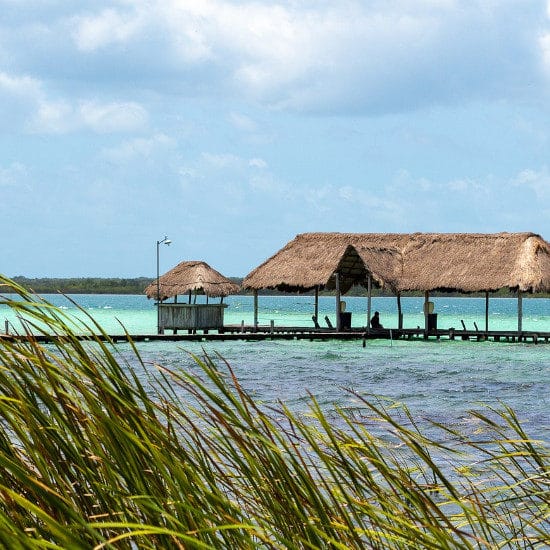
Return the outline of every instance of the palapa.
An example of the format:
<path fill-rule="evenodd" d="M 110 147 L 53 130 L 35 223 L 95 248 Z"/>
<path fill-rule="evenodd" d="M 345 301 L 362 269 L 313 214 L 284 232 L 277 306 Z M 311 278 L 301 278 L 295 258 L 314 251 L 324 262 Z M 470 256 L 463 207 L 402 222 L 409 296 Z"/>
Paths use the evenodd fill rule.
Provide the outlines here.
<path fill-rule="evenodd" d="M 209 297 L 224 297 L 231 294 L 239 293 L 240 287 L 229 279 L 225 277 L 206 263 L 202 261 L 183 261 L 165 274 L 159 277 L 159 292 L 162 301 L 174 296 L 186 294 L 190 292 L 202 292 Z M 146 297 L 157 299 L 157 282 L 156 280 L 145 288 Z"/>
<path fill-rule="evenodd" d="M 525 292 L 550 291 L 550 245 L 536 233 L 518 233 L 475 234 L 459 233 L 415 233 L 411 234 L 379 233 L 306 233 L 297 235 L 293 240 L 249 274 L 243 281 L 243 287 L 252 289 L 273 288 L 289 291 L 306 291 L 316 287 L 334 289 L 334 273 L 339 272 L 342 292 L 346 292 L 352 284 L 364 284 L 369 273 L 378 285 L 387 286 L 395 292 L 410 290 L 422 291 L 443 290 L 466 292 L 493 291 L 503 288 Z"/>

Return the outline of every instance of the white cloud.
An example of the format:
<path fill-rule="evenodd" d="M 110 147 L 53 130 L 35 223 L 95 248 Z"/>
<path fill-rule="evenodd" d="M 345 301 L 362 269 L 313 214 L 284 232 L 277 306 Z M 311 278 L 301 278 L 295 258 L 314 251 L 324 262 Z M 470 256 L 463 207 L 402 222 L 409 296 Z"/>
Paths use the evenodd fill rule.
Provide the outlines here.
<path fill-rule="evenodd" d="M 533 8 L 531 18 L 524 16 L 522 21 L 527 27 L 514 27 L 514 15 L 524 9 L 524 2 L 513 1 L 504 6 L 500 3 L 475 2 L 393 1 L 368 3 L 353 2 L 312 5 L 300 2 L 263 4 L 248 2 L 236 4 L 221 0 L 180 0 L 166 4 L 162 12 L 184 61 L 191 57 L 194 62 L 222 63 L 239 92 L 276 106 L 300 109 L 352 108 L 370 110 L 402 110 L 430 102 L 442 103 L 482 95 L 505 95 L 512 82 L 521 89 L 521 75 L 531 72 L 536 79 L 536 33 L 532 39 L 533 47 L 525 42 L 525 36 L 540 25 Z M 520 52 L 527 55 L 525 64 L 519 67 L 509 61 Z"/>
<path fill-rule="evenodd" d="M 206 164 L 217 169 L 240 168 L 246 164 L 244 159 L 233 154 L 223 154 L 203 153 L 202 158 Z"/>
<path fill-rule="evenodd" d="M 268 165 L 266 161 L 260 158 L 253 158 L 249 160 L 248 165 L 256 168 L 263 169 L 267 168 Z"/>
<path fill-rule="evenodd" d="M 48 20 L 43 13 L 18 29 L 4 28 L 8 40 L 3 40 L 6 58 L 28 60 L 38 72 L 67 77 L 107 88 L 119 82 L 122 74 L 131 75 L 139 84 L 163 93 L 167 87 L 197 94 L 249 99 L 272 107 L 319 112 L 383 113 L 409 110 L 424 106 L 466 102 L 480 98 L 499 99 L 545 90 L 548 84 L 542 80 L 545 67 L 550 76 L 550 16 L 545 20 L 546 2 L 471 0 L 465 3 L 451 0 L 357 0 L 313 2 L 306 0 L 243 1 L 219 0 L 113 0 L 74 6 L 70 15 L 65 8 Z M 233 124 L 245 132 L 256 132 L 254 120 L 234 112 L 230 117 Z M 72 45 L 58 39 L 66 34 L 72 37 Z M 32 46 L 33 37 L 42 47 Z"/>
<path fill-rule="evenodd" d="M 140 105 L 134 102 L 125 102 L 103 103 L 94 101 L 80 103 L 78 110 L 79 117 L 84 125 L 99 133 L 124 132 L 137 130 L 146 127 L 148 116 L 146 110 Z"/>
<path fill-rule="evenodd" d="M 124 43 L 135 36 L 142 27 L 143 22 L 139 14 L 133 13 L 130 16 L 126 13 L 121 13 L 113 9 L 104 9 L 97 15 L 93 15 L 75 17 L 73 21 L 75 26 L 72 35 L 79 49 L 85 52 L 91 52 L 102 48 L 106 48 L 111 45 L 117 43 Z"/>
<path fill-rule="evenodd" d="M 96 101 L 85 101 L 74 104 L 64 100 L 55 101 L 44 98 L 38 101 L 35 114 L 28 126 L 29 130 L 34 133 L 44 133 L 61 134 L 84 130 L 89 130 L 100 134 L 129 132 L 145 128 L 148 120 L 148 115 L 145 109 L 137 103 L 131 102 L 103 103 Z"/>
<path fill-rule="evenodd" d="M 148 125 L 148 113 L 142 105 L 132 101 L 106 102 L 101 102 L 97 100 L 87 101 L 76 101 L 69 99 L 59 99 L 53 98 L 47 93 L 43 82 L 33 77 L 16 75 L 0 72 L 0 95 L 1 109 L 5 111 L 5 120 L 16 115 L 21 119 L 25 121 L 22 125 L 29 131 L 33 133 L 50 133 L 59 134 L 86 129 L 99 133 L 127 132 L 142 129 Z"/>
<path fill-rule="evenodd" d="M 229 116 L 229 120 L 233 126 L 239 130 L 246 132 L 253 133 L 258 130 L 258 126 L 256 122 L 251 118 L 245 115 L 238 113 L 232 112 Z"/>
<path fill-rule="evenodd" d="M 0 93 L 3 95 L 8 95 L 16 97 L 31 99 L 35 99 L 42 94 L 41 84 L 37 79 L 27 76 L 21 76 L 11 75 L 5 72 L 0 71 Z"/>
<path fill-rule="evenodd" d="M 103 150 L 102 156 L 111 161 L 119 163 L 132 161 L 138 159 L 150 158 L 156 151 L 163 150 L 167 148 L 172 148 L 175 144 L 174 140 L 169 137 L 166 134 L 160 133 L 148 138 L 137 138 L 125 141 L 118 146 L 113 148 Z"/>

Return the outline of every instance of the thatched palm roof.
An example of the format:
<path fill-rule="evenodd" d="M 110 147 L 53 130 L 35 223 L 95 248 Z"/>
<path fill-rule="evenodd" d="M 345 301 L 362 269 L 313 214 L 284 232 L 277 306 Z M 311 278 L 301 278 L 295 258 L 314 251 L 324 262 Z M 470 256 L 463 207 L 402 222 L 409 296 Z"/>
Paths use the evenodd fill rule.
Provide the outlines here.
<path fill-rule="evenodd" d="M 165 274 L 159 277 L 159 287 L 161 299 L 162 300 L 179 295 L 183 295 L 191 291 L 194 292 L 200 291 L 210 297 L 220 297 L 238 293 L 240 289 L 240 287 L 211 267 L 206 263 L 202 261 L 183 261 Z M 157 299 L 157 282 L 156 280 L 145 289 L 146 297 Z"/>
<path fill-rule="evenodd" d="M 273 288 L 290 291 L 304 291 L 315 287 L 334 288 L 334 273 L 339 270 L 344 281 L 340 289 L 345 293 L 352 283 L 364 284 L 368 272 L 380 286 L 387 285 L 395 291 L 444 289 L 468 292 L 497 290 L 506 287 L 523 291 L 539 291 L 550 290 L 550 244 L 534 233 L 454 234 L 421 233 L 403 234 L 305 233 L 299 235 L 245 278 L 243 286 L 250 289 Z"/>
<path fill-rule="evenodd" d="M 503 288 L 518 289 L 523 292 L 550 291 L 550 244 L 534 233 L 498 233 L 496 234 L 412 234 L 402 252 L 404 261 L 403 276 L 399 284 L 401 290 L 458 290 L 463 292 L 494 291 Z"/>
<path fill-rule="evenodd" d="M 350 234 L 327 233 L 323 234 L 312 233 L 299 235 L 282 249 L 250 273 L 243 282 L 243 287 L 251 289 L 275 288 L 284 291 L 306 291 L 316 288 L 335 289 L 335 272 L 339 273 L 341 291 L 345 293 L 353 284 L 366 284 L 368 272 L 372 274 L 374 281 L 380 285 L 391 284 L 396 280 L 395 272 L 399 272 L 401 264 L 399 251 L 392 247 L 380 246 L 376 243 L 356 247 L 351 243 Z M 376 266 L 373 270 L 366 267 L 371 264 Z"/>

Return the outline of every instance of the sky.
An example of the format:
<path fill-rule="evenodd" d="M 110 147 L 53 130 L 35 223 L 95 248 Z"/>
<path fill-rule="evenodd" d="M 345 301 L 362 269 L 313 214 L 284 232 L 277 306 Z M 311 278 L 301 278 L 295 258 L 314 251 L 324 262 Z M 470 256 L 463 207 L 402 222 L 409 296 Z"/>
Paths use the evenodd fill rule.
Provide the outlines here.
<path fill-rule="evenodd" d="M 161 274 L 184 260 L 203 260 L 227 276 L 244 276 L 300 233 L 314 231 L 367 232 L 467 232 L 534 231 L 550 241 L 550 2 L 539 0 L 78 0 L 0 0 L 0 273 L 12 277 L 156 277 L 156 243 L 167 235 L 173 244 L 159 247 Z"/>

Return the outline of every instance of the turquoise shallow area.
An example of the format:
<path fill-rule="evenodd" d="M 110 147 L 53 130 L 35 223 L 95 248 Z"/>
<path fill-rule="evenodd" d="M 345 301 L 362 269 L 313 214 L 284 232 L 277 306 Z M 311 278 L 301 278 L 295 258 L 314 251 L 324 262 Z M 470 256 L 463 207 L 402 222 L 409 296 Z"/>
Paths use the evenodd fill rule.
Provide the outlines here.
<path fill-rule="evenodd" d="M 137 345 L 148 365 L 161 364 L 168 367 L 190 369 L 196 368 L 189 353 L 221 355 L 229 361 L 243 385 L 265 404 L 272 404 L 282 400 L 297 411 L 305 410 L 309 392 L 326 407 L 336 404 L 348 410 L 359 410 L 358 396 L 379 396 L 406 404 L 417 417 L 454 425 L 466 422 L 467 412 L 487 404 L 495 406 L 504 403 L 516 409 L 530 435 L 549 441 L 550 423 L 550 344 L 447 341 L 396 341 L 378 340 L 368 341 L 364 349 L 359 341 L 322 341 L 206 342 L 198 343 L 148 342 Z M 121 323 L 132 333 L 155 333 L 156 311 L 154 303 L 141 296 L 81 295 L 73 297 L 84 310 L 79 310 L 63 296 L 47 296 L 49 300 L 60 306 L 72 318 L 90 315 L 112 333 L 122 333 Z M 260 297 L 260 323 L 267 324 L 273 319 L 277 325 L 311 325 L 313 297 L 286 296 L 282 297 Z M 440 328 L 459 327 L 461 318 L 470 329 L 475 321 L 481 329 L 484 324 L 485 299 L 469 298 L 433 298 Z M 524 312 L 523 325 L 525 330 L 550 331 L 550 299 L 527 299 L 523 300 Z M 490 329 L 517 329 L 517 300 L 499 298 L 490 301 Z M 239 324 L 243 320 L 250 325 L 253 320 L 253 301 L 251 297 L 234 296 L 227 298 L 226 323 Z M 423 325 L 422 298 L 403 298 L 404 327 Z M 379 309 L 384 326 L 397 326 L 396 303 L 394 298 L 375 298 L 372 309 Z M 366 298 L 345 298 L 355 327 L 366 324 Z M 328 315 L 334 320 L 335 299 L 323 296 L 320 300 L 320 316 Z M 0 331 L 6 318 L 16 326 L 18 321 L 6 306 L 0 306 Z M 116 348 L 138 368 L 127 344 L 118 344 Z"/>
<path fill-rule="evenodd" d="M 65 297 L 58 295 L 46 295 L 46 299 L 62 308 L 72 316 L 84 318 L 86 313 L 93 316 L 110 334 L 124 333 L 121 324 L 131 333 L 147 334 L 156 332 L 156 308 L 154 302 L 141 295 L 79 295 L 71 297 L 85 310 L 81 311 Z M 310 296 L 260 296 L 259 301 L 259 324 L 269 325 L 272 319 L 276 325 L 295 326 L 313 326 L 311 318 L 314 310 L 314 298 Z M 485 319 L 485 298 L 436 298 L 431 299 L 434 303 L 434 312 L 438 314 L 438 328 L 454 327 L 460 329 L 462 319 L 469 329 L 474 329 L 474 321 L 480 329 L 484 329 Z M 550 299 L 523 298 L 523 329 L 529 331 L 550 331 Z M 489 330 L 517 330 L 517 300 L 513 298 L 495 298 L 490 301 Z M 225 324 L 253 324 L 253 298 L 249 296 L 229 296 L 225 300 L 229 307 L 225 310 Z M 424 327 L 423 298 L 402 298 L 404 327 Z M 372 311 L 378 310 L 384 327 L 397 327 L 397 307 L 395 298 L 386 297 L 372 299 Z M 345 297 L 346 311 L 352 312 L 352 327 L 362 327 L 367 325 L 367 298 Z M 321 297 L 319 303 L 319 317 L 322 325 L 326 314 L 335 324 L 335 297 Z M 0 306 L 0 331 L 6 319 L 16 324 L 16 319 L 5 306 Z"/>

